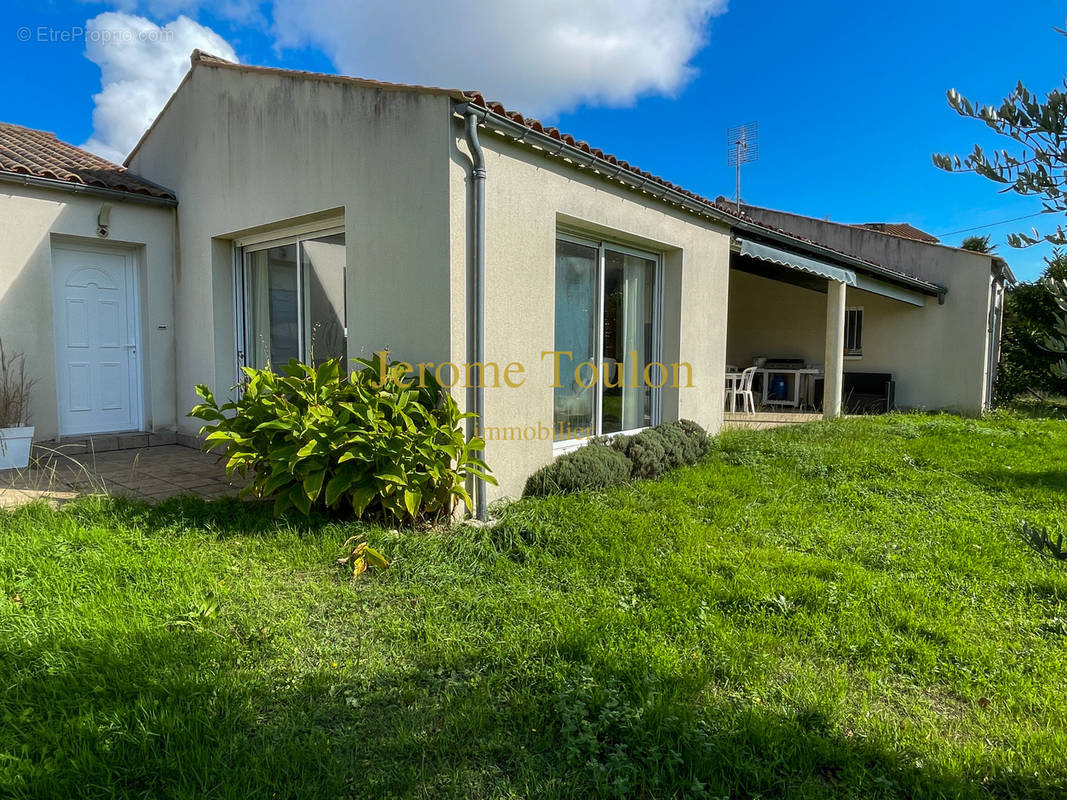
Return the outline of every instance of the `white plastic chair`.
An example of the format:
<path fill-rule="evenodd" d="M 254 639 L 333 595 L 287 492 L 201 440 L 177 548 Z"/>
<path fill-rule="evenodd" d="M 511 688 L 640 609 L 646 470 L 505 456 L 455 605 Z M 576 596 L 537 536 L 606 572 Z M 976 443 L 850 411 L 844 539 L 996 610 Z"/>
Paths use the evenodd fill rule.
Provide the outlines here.
<path fill-rule="evenodd" d="M 736 411 L 736 402 L 739 397 L 742 402 L 742 413 L 756 413 L 752 384 L 758 367 L 753 366 L 747 368 L 742 371 L 740 379 L 726 388 L 726 400 L 729 404 L 731 412 Z"/>

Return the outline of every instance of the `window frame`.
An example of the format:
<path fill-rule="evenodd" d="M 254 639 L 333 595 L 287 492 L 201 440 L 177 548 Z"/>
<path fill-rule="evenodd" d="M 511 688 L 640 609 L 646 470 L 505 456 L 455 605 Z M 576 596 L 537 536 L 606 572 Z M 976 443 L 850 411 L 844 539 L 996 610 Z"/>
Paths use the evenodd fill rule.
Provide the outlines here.
<path fill-rule="evenodd" d="M 235 375 L 237 385 L 241 383 L 243 366 L 248 366 L 248 309 L 250 305 L 247 255 L 291 244 L 296 246 L 297 319 L 298 347 L 301 362 L 306 363 L 307 355 L 305 329 L 306 304 L 305 287 L 306 281 L 302 242 L 327 236 L 346 233 L 344 223 L 321 223 L 311 226 L 302 226 L 264 233 L 233 241 L 234 258 L 233 271 L 235 354 Z M 342 280 L 344 295 L 344 335 L 348 339 L 347 257 Z M 347 236 L 345 244 L 347 252 Z"/>
<path fill-rule="evenodd" d="M 595 249 L 597 266 L 595 308 L 595 361 L 597 368 L 597 380 L 594 394 L 593 413 L 594 436 L 605 436 L 609 438 L 622 435 L 632 435 L 660 423 L 662 416 L 662 387 L 651 387 L 650 426 L 639 427 L 603 434 L 604 334 L 605 298 L 605 255 L 607 250 L 648 260 L 654 263 L 654 283 L 652 303 L 652 352 L 648 363 L 662 363 L 663 325 L 663 283 L 664 261 L 662 254 L 639 249 L 610 239 L 592 237 L 564 229 L 556 230 L 554 243 L 560 240 Z M 588 438 L 553 440 L 553 456 L 577 449 L 588 442 Z M 555 431 L 555 403 L 553 398 L 552 430 Z M 553 295 L 553 336 L 556 309 Z M 553 349 L 557 346 L 553 339 Z"/>
<path fill-rule="evenodd" d="M 850 306 L 846 308 L 844 338 L 844 358 L 861 359 L 863 355 L 863 344 L 864 306 Z M 853 344 L 858 346 L 850 347 L 849 336 L 850 318 L 857 320 L 858 325 L 854 325 Z"/>

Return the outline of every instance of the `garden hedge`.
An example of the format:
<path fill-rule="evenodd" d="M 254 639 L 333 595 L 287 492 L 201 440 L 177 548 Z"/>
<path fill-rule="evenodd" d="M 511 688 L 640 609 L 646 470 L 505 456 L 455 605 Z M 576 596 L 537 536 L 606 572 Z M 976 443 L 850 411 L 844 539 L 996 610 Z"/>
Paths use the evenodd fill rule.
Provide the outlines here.
<path fill-rule="evenodd" d="M 563 455 L 530 476 L 524 488 L 524 496 L 539 496 L 605 488 L 626 483 L 632 479 L 652 479 L 673 468 L 696 463 L 709 451 L 711 441 L 703 428 L 689 420 L 661 424 L 635 434 L 595 438 L 584 446 Z"/>

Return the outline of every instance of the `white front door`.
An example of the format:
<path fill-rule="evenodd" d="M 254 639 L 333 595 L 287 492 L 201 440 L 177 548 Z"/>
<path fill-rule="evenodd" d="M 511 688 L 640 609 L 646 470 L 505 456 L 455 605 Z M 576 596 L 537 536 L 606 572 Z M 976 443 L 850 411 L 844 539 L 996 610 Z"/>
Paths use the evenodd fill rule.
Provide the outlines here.
<path fill-rule="evenodd" d="M 133 255 L 125 251 L 56 246 L 53 250 L 54 284 L 54 311 L 57 359 L 56 363 L 60 435 L 71 435 L 136 430 L 142 427 L 138 348 L 139 313 Z"/>

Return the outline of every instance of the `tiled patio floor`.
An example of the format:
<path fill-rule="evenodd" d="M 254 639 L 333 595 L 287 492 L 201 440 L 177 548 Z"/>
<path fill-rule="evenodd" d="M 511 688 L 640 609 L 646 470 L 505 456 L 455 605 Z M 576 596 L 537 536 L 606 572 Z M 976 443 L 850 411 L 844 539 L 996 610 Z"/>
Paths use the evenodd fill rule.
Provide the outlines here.
<path fill-rule="evenodd" d="M 823 419 L 823 415 L 819 413 L 810 413 L 794 411 L 759 411 L 755 413 L 724 412 L 724 428 L 735 428 L 760 430 L 790 425 L 819 421 Z"/>
<path fill-rule="evenodd" d="M 70 456 L 57 455 L 50 466 L 20 471 L 0 471 L 0 507 L 13 507 L 39 498 L 60 504 L 82 494 L 103 493 L 129 496 L 154 502 L 176 496 L 189 495 L 210 499 L 226 496 L 235 496 L 244 482 L 238 477 L 231 483 L 216 456 L 178 445 L 155 447 Z"/>

